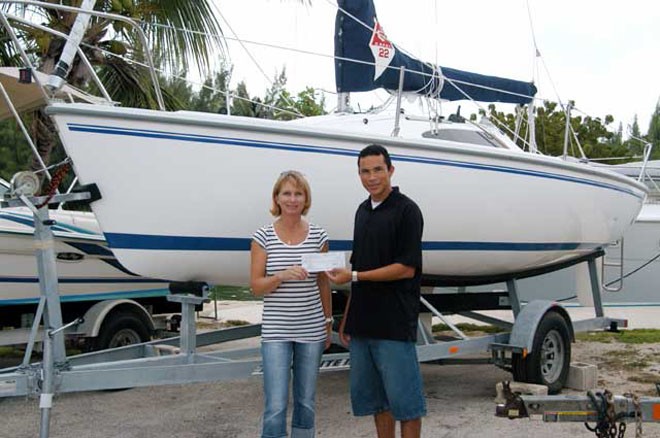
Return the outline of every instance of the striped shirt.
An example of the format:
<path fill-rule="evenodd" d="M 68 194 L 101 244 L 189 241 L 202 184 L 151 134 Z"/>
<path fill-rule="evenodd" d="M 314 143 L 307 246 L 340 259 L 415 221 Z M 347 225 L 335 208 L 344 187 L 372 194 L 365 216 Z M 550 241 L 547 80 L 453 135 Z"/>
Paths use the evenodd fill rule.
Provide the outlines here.
<path fill-rule="evenodd" d="M 317 273 L 309 273 L 308 279 L 300 281 L 294 280 L 282 282 L 276 290 L 264 296 L 264 303 L 262 321 L 262 341 L 279 341 L 316 342 L 325 341 L 326 335 L 325 319 L 320 298 L 320 293 L 317 281 Z M 280 240 L 276 233 L 272 224 L 261 228 L 253 234 L 253 240 L 267 252 L 266 275 L 270 276 L 293 265 L 301 265 L 301 254 L 318 253 L 328 240 L 327 234 L 324 229 L 310 223 L 307 236 L 304 241 L 296 245 L 289 245 Z"/>

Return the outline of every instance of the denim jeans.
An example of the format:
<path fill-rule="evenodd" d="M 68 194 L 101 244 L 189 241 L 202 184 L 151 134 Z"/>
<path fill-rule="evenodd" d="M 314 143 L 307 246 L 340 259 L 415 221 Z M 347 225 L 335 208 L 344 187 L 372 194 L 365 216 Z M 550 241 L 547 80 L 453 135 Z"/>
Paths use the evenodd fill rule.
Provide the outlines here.
<path fill-rule="evenodd" d="M 415 346 L 414 342 L 364 338 L 352 336 L 350 346 L 351 369 L 350 374 L 351 398 L 354 415 L 359 416 L 372 415 L 389 410 L 396 421 L 405 421 L 420 418 L 426 414 L 426 405 L 423 392 L 423 385 Z"/>
<path fill-rule="evenodd" d="M 320 361 L 324 348 L 325 342 L 303 343 L 288 341 L 274 341 L 272 342 L 263 342 L 261 347 L 263 368 L 264 394 L 264 407 L 262 438 L 278 438 L 287 436 L 286 420 L 289 390 L 289 383 L 293 374 L 292 390 L 293 394 L 292 438 L 310 438 L 315 436 L 315 403 L 316 383 Z"/>

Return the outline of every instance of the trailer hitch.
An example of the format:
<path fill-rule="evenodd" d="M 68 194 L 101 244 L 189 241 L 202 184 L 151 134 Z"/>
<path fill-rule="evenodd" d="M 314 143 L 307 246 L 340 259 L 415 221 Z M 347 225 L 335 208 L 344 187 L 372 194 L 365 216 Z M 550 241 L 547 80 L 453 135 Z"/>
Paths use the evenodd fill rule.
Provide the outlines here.
<path fill-rule="evenodd" d="M 503 395 L 505 399 L 505 403 L 496 405 L 496 416 L 501 417 L 505 417 L 511 419 L 523 418 L 528 416 L 524 403 L 520 395 L 520 393 L 511 391 L 509 380 L 503 382 Z"/>

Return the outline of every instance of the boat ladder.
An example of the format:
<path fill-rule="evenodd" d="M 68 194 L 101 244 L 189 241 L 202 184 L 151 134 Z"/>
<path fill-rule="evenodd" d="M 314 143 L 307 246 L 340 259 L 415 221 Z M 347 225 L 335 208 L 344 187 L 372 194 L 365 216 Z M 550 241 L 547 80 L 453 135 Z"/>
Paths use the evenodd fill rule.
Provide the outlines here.
<path fill-rule="evenodd" d="M 625 277 L 624 272 L 624 240 L 623 237 L 609 247 L 606 255 L 603 259 L 601 267 L 601 275 L 602 289 L 611 292 L 619 292 L 623 287 L 623 282 Z M 606 268 L 615 268 L 616 272 L 613 279 L 608 281 L 605 276 Z M 613 256 L 608 260 L 607 255 Z"/>

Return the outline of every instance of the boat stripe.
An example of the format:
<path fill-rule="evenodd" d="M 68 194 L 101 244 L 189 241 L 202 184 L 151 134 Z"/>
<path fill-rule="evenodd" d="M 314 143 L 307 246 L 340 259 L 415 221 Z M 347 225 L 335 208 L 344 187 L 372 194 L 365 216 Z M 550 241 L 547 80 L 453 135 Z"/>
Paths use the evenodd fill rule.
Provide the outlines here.
<path fill-rule="evenodd" d="M 105 233 L 106 238 L 111 248 L 116 249 L 149 250 L 210 251 L 250 251 L 251 238 L 207 237 L 148 235 L 119 233 Z M 481 242 L 459 241 L 424 241 L 421 248 L 426 251 L 547 251 L 592 250 L 602 246 L 603 244 L 574 242 Z M 352 240 L 330 240 L 330 250 L 347 251 L 352 250 Z"/>
<path fill-rule="evenodd" d="M 165 288 L 153 289 L 126 291 L 88 294 L 64 295 L 60 296 L 60 302 L 73 302 L 94 300 L 125 299 L 156 297 L 161 297 L 169 294 L 169 289 Z M 0 306 L 11 305 L 36 304 L 41 299 L 38 297 L 31 297 L 33 298 L 11 299 L 0 300 Z"/>
<path fill-rule="evenodd" d="M 65 284 L 80 284 L 84 283 L 97 284 L 110 284 L 117 283 L 115 284 L 138 283 L 168 283 L 168 281 L 149 278 L 100 278 L 66 277 L 64 278 L 59 278 L 57 282 Z M 39 283 L 39 278 L 37 277 L 0 277 L 0 283 Z"/>
<path fill-rule="evenodd" d="M 154 138 L 170 140 L 219 144 L 256 148 L 287 150 L 335 155 L 358 156 L 358 151 L 332 147 L 326 147 L 288 143 L 283 143 L 211 136 L 139 129 L 130 129 L 118 127 L 68 123 L 67 126 L 70 131 L 114 135 Z M 582 178 L 551 173 L 542 171 L 526 170 L 503 166 L 490 165 L 467 162 L 408 155 L 391 154 L 392 161 L 399 161 L 473 169 L 487 171 L 509 173 L 542 178 L 552 179 L 598 187 L 621 192 L 631 195 L 639 199 L 644 199 L 644 194 L 640 195 L 631 190 L 614 185 Z"/>
<path fill-rule="evenodd" d="M 7 220 L 34 228 L 34 221 L 33 217 L 27 215 L 23 215 L 15 213 L 0 212 L 0 219 Z M 85 234 L 89 235 L 98 236 L 98 234 L 94 232 L 85 229 L 70 225 L 58 223 L 50 228 L 54 231 L 59 231 L 63 232 Z"/>

